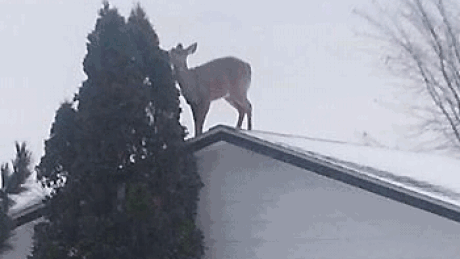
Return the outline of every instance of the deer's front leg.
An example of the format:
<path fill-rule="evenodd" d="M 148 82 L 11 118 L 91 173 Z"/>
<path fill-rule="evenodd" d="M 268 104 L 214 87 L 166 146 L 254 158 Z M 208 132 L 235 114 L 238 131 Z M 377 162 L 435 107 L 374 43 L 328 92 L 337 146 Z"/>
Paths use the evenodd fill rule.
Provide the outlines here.
<path fill-rule="evenodd" d="M 195 137 L 196 137 L 202 134 L 202 131 L 204 123 L 205 118 L 209 110 L 210 104 L 210 102 L 200 102 L 202 103 L 195 104 L 191 104 L 191 107 L 194 119 L 195 129 Z"/>

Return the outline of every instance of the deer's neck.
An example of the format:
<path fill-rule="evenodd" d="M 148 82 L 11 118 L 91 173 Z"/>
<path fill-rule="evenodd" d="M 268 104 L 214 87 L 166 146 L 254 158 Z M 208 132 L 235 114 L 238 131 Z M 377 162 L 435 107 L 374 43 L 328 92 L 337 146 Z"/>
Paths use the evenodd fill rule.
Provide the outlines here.
<path fill-rule="evenodd" d="M 178 81 L 181 91 L 188 103 L 199 103 L 199 88 L 198 79 L 195 73 L 187 68 L 174 66 L 174 69 L 176 73 L 176 80 Z"/>

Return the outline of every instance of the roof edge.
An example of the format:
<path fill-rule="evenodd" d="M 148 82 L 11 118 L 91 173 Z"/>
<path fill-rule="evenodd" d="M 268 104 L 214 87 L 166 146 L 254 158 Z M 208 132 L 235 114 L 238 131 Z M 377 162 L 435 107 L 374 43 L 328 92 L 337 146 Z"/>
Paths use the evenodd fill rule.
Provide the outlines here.
<path fill-rule="evenodd" d="M 17 212 L 10 215 L 9 215 L 13 221 L 13 229 L 42 217 L 44 213 L 45 208 L 45 204 L 41 201 L 37 203 L 35 203 Z"/>

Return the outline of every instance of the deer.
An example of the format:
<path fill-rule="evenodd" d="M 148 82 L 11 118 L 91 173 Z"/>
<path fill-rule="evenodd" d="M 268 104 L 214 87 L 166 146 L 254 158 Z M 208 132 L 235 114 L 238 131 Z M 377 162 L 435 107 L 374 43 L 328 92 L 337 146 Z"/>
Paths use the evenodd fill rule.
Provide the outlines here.
<path fill-rule="evenodd" d="M 247 97 L 247 93 L 251 82 L 251 68 L 250 64 L 232 56 L 215 59 L 196 67 L 188 68 L 187 61 L 187 57 L 197 51 L 197 43 L 193 43 L 188 47 L 184 49 L 180 42 L 177 46 L 168 51 L 171 64 L 172 64 L 175 78 L 179 85 L 180 91 L 191 108 L 194 121 L 195 131 L 195 137 L 201 135 L 205 119 L 210 107 L 211 101 L 217 100 L 223 98 L 233 107 L 238 111 L 238 120 L 235 128 L 241 129 L 242 124 L 245 114 L 247 117 L 247 129 L 252 130 L 252 106 Z"/>

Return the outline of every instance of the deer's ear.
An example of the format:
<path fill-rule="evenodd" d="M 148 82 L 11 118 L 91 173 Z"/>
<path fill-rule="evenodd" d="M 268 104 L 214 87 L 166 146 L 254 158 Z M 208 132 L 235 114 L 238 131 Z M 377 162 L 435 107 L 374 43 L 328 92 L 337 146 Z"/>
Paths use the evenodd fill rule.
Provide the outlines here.
<path fill-rule="evenodd" d="M 193 43 L 193 44 L 189 46 L 186 50 L 189 55 L 194 53 L 197 49 L 197 43 Z"/>

